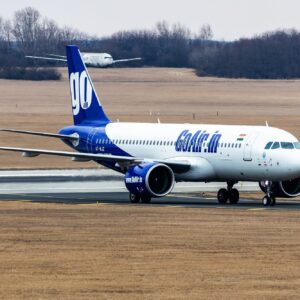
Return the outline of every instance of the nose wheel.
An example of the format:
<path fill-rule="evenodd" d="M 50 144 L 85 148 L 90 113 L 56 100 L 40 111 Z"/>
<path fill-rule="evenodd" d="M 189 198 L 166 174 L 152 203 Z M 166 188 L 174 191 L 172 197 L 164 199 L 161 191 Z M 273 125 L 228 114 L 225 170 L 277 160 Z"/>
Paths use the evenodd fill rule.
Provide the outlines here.
<path fill-rule="evenodd" d="M 268 197 L 269 196 L 265 196 L 263 199 L 263 204 L 265 207 L 270 206 L 275 206 L 276 204 L 276 198 L 272 196 Z"/>
<path fill-rule="evenodd" d="M 267 180 L 268 181 L 261 182 L 261 185 L 264 189 L 266 193 L 266 194 L 263 199 L 263 206 L 267 207 L 270 206 L 275 206 L 276 204 L 276 199 L 273 195 L 272 188 L 272 182 Z"/>
<path fill-rule="evenodd" d="M 239 201 L 239 191 L 232 186 L 238 182 L 227 182 L 227 189 L 223 188 L 219 190 L 217 195 L 218 201 L 221 204 L 225 204 L 228 202 L 231 204 L 237 204 Z"/>

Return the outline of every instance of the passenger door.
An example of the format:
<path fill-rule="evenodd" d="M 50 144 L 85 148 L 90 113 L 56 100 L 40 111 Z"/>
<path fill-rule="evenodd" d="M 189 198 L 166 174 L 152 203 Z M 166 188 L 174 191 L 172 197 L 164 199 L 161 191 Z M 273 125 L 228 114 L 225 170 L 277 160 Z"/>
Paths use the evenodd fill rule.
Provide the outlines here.
<path fill-rule="evenodd" d="M 247 137 L 245 143 L 243 153 L 243 160 L 246 161 L 252 161 L 253 159 L 253 145 L 256 140 L 258 136 L 258 134 L 257 133 L 253 133 Z"/>

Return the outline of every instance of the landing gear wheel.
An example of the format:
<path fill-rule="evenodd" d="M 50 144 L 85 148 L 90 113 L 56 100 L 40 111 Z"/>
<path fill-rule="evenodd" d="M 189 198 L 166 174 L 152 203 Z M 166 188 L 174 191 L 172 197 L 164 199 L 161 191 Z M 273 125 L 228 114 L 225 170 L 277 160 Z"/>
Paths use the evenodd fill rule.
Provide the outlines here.
<path fill-rule="evenodd" d="M 224 189 L 220 189 L 218 192 L 217 199 L 218 197 L 218 202 L 221 204 L 226 204 L 228 200 L 229 196 L 229 194 L 227 190 L 223 188 Z"/>
<path fill-rule="evenodd" d="M 144 203 L 150 203 L 151 201 L 151 197 L 149 196 L 142 196 L 141 198 L 141 202 Z"/>
<path fill-rule="evenodd" d="M 237 189 L 233 189 L 228 192 L 229 202 L 232 204 L 237 204 L 239 201 L 239 193 Z"/>
<path fill-rule="evenodd" d="M 276 198 L 272 196 L 268 197 L 269 196 L 265 196 L 263 199 L 263 204 L 265 207 L 268 206 L 275 206 L 276 204 Z"/>
<path fill-rule="evenodd" d="M 266 206 L 270 206 L 271 201 L 271 197 L 265 196 L 263 199 L 263 205 Z"/>
<path fill-rule="evenodd" d="M 132 193 L 130 193 L 129 196 L 130 202 L 133 203 L 139 203 L 140 199 L 140 196 L 136 194 Z"/>
<path fill-rule="evenodd" d="M 276 198 L 275 197 L 271 197 L 270 206 L 275 206 L 276 204 Z"/>

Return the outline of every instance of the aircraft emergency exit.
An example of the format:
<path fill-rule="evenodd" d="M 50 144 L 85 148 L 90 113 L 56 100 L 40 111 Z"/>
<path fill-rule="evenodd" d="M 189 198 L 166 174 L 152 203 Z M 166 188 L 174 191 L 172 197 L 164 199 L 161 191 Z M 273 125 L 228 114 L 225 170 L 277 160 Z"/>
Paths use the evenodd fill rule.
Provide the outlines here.
<path fill-rule="evenodd" d="M 0 150 L 22 152 L 25 157 L 32 157 L 44 154 L 69 157 L 76 161 L 92 161 L 124 174 L 124 182 L 129 192 L 131 202 L 135 203 L 139 202 L 148 203 L 152 198 L 166 196 L 171 192 L 176 182 L 183 181 L 208 182 L 227 182 L 227 189 L 218 190 L 218 201 L 223 204 L 228 203 L 236 204 L 239 200 L 239 191 L 233 187 L 238 181 L 249 181 L 258 182 L 265 195 L 263 199 L 263 206 L 273 206 L 276 202 L 276 197 L 296 197 L 300 195 L 300 144 L 296 138 L 287 131 L 267 126 L 244 126 L 193 124 L 130 123 L 112 122 L 106 114 L 99 100 L 79 50 L 76 46 L 66 46 L 72 108 L 74 124 L 61 129 L 58 134 L 9 129 L 1 129 L 4 131 L 49 137 L 60 139 L 74 150 L 69 152 L 38 149 L 7 147 L 0 147 Z"/>

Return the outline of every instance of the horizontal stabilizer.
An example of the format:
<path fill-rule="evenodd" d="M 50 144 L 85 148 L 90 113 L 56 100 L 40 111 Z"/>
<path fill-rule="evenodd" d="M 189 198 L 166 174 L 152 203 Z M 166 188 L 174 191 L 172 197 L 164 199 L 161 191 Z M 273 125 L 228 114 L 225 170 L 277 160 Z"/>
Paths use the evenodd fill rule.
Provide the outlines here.
<path fill-rule="evenodd" d="M 67 135 L 57 134 L 41 132 L 31 131 L 27 131 L 11 129 L 0 129 L 0 131 L 4 132 L 8 132 L 24 134 L 34 135 L 47 137 L 51 137 L 63 139 L 67 140 L 76 141 L 79 139 L 77 136 Z"/>

